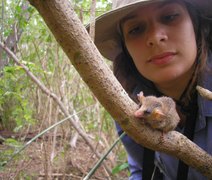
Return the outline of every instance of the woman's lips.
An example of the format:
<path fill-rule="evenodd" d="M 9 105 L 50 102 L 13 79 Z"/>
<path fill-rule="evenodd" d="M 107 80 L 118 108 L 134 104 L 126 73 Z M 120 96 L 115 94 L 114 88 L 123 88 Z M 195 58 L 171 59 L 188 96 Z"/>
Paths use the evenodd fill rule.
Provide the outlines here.
<path fill-rule="evenodd" d="M 177 53 L 170 52 L 166 52 L 155 56 L 153 56 L 147 61 L 150 63 L 157 65 L 164 65 L 169 63 L 176 54 Z"/>

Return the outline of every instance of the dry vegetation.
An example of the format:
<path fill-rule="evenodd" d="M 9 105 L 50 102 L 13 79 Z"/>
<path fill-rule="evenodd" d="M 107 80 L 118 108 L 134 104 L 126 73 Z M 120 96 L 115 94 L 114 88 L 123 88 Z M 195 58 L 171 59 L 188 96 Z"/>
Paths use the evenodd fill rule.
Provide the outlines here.
<path fill-rule="evenodd" d="M 66 116 L 58 103 L 48 94 L 44 93 L 35 81 L 32 80 L 27 73 L 23 70 L 23 66 L 27 67 L 29 72 L 33 74 L 42 85 L 44 85 L 49 92 L 54 93 L 68 114 L 79 113 L 71 118 L 75 123 L 92 143 L 93 148 L 92 150 L 88 144 L 82 136 L 78 134 L 72 124 L 67 121 L 59 125 L 39 138 L 25 149 L 4 167 L 0 168 L 0 179 L 82 179 L 94 165 L 98 158 L 95 154 L 103 155 L 117 137 L 113 120 L 110 116 L 99 103 L 82 80 L 45 25 L 38 13 L 29 8 L 28 11 L 21 11 L 19 7 L 26 8 L 27 6 L 26 1 L 20 2 L 11 1 L 11 4 L 4 4 L 9 7 L 9 11 L 4 11 L 5 15 L 4 31 L 9 30 L 9 35 L 1 38 L 8 39 L 4 45 L 9 48 L 20 63 L 19 65 L 14 63 L 14 58 L 7 58 L 9 57 L 0 47 L 0 62 L 6 58 L 9 61 L 1 67 L 0 94 L 0 162 L 8 160 L 13 154 L 17 150 L 38 134 L 55 123 L 65 118 Z M 118 165 L 126 162 L 126 155 L 123 147 L 119 144 L 106 160 L 107 169 L 111 170 Z M 94 175 L 92 179 L 110 179 L 126 177 L 127 171 L 114 175 L 109 175 L 104 166 L 101 166 Z M 15 23 L 14 29 L 10 29 Z M 22 23 L 22 27 L 18 26 Z M 12 24 L 5 24 L 9 22 Z M 18 37 L 18 40 L 14 37 Z"/>
<path fill-rule="evenodd" d="M 11 179 L 77 179 L 82 179 L 94 165 L 97 160 L 95 155 L 81 138 L 79 138 L 76 144 L 76 147 L 71 147 L 69 142 L 71 138 L 70 133 L 65 135 L 61 133 L 57 133 L 56 138 L 53 133 L 49 133 L 44 136 L 33 143 L 22 153 L 18 156 L 5 167 L 3 171 L 0 172 L 0 178 L 4 180 Z M 122 171 L 119 175 L 110 176 L 107 172 L 103 166 L 101 166 L 92 177 L 91 179 L 123 179 L 127 177 L 127 172 Z M 106 162 L 107 166 L 112 169 L 117 158 L 115 154 L 122 151 L 119 145 L 112 153 L 105 162 Z M 100 143 L 96 143 L 96 149 L 104 153 L 105 146 Z M 4 145 L 0 145 L 1 149 L 8 148 Z M 28 135 L 27 139 L 30 138 Z"/>

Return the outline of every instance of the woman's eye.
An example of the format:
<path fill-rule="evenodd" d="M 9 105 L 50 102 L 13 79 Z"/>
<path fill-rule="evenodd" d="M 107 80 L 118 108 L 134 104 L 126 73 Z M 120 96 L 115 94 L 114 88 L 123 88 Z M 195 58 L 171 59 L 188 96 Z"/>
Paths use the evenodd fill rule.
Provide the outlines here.
<path fill-rule="evenodd" d="M 168 23 L 174 21 L 179 15 L 177 12 L 176 14 L 166 15 L 162 17 L 162 21 L 165 23 Z"/>
<path fill-rule="evenodd" d="M 144 30 L 145 29 L 141 26 L 136 26 L 132 28 L 128 31 L 129 36 L 130 35 L 137 35 L 143 32 Z"/>

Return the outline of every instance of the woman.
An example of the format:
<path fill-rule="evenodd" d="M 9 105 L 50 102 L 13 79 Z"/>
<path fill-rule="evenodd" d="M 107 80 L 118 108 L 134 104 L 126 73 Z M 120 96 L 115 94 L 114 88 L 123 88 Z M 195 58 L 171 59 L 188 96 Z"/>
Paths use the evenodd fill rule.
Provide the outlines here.
<path fill-rule="evenodd" d="M 197 95 L 196 88 L 197 84 L 212 91 L 212 75 L 210 71 L 212 36 L 212 22 L 210 18 L 212 8 L 212 4 L 207 0 L 148 0 L 144 1 L 128 0 L 116 0 L 113 4 L 114 9 L 98 18 L 96 22 L 96 29 L 95 42 L 101 53 L 108 59 L 113 61 L 114 74 L 131 97 L 136 101 L 136 94 L 143 90 L 144 95 L 164 96 L 168 96 L 174 99 L 177 105 L 177 110 L 181 120 L 176 130 L 184 134 L 207 152 L 212 154 L 212 103 Z M 180 179 L 201 180 L 206 178 L 194 169 L 188 167 L 182 162 L 166 154 L 152 151 L 145 148 L 137 144 L 129 137 L 125 136 L 122 140 L 128 154 L 128 161 L 131 174 L 130 179 Z M 118 134 L 122 133 L 120 126 L 116 123 Z"/>

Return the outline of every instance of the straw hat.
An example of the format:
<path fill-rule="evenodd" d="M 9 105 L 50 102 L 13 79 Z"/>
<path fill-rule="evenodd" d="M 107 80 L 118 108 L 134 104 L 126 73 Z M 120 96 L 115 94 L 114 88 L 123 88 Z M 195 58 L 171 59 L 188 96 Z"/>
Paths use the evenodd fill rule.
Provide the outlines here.
<path fill-rule="evenodd" d="M 168 0 L 113 0 L 113 6 L 112 10 L 100 16 L 96 19 L 95 30 L 95 43 L 97 47 L 103 56 L 112 61 L 122 52 L 120 37 L 118 33 L 118 22 L 124 17 L 138 8 L 143 6 L 149 4 L 157 2 L 163 2 Z M 212 16 L 212 0 L 183 0 L 193 4 L 201 13 L 201 14 L 209 17 Z M 89 25 L 85 28 L 89 29 Z"/>

